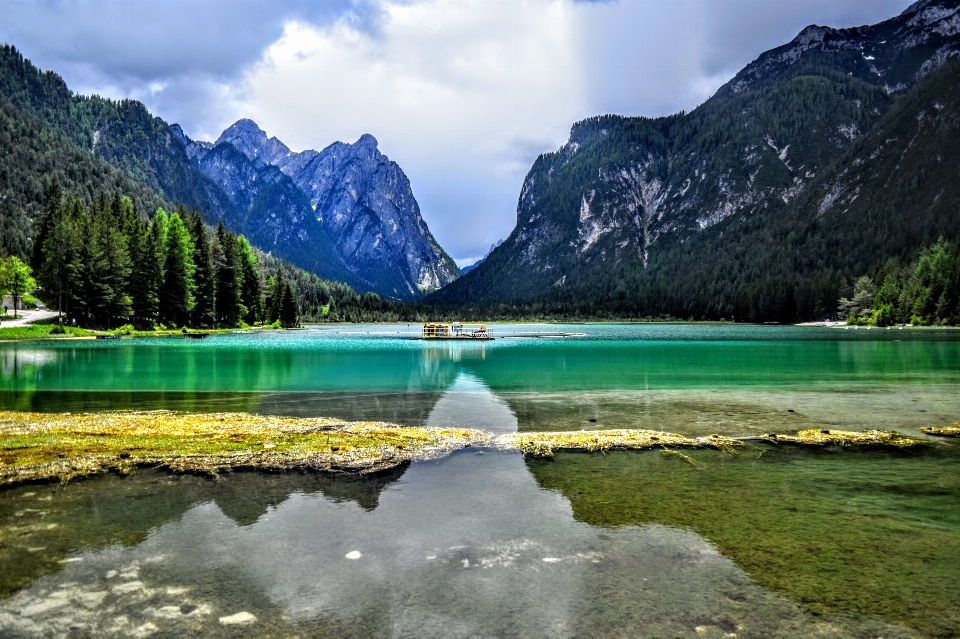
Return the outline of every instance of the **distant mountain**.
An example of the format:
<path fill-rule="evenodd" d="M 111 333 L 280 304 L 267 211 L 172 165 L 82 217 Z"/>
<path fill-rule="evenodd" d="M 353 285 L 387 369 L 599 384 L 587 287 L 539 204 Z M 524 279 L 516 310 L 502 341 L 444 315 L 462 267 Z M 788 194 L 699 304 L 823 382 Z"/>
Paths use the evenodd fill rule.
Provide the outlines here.
<path fill-rule="evenodd" d="M 568 144 L 537 159 L 524 181 L 518 202 L 516 227 L 507 240 L 473 271 L 429 298 L 430 302 L 452 304 L 533 303 L 560 313 L 748 319 L 758 321 L 788 321 L 832 314 L 842 289 L 855 277 L 893 257 L 905 256 L 944 233 L 957 238 L 958 226 L 951 147 L 960 147 L 953 107 L 960 85 L 952 59 L 960 54 L 960 0 L 924 0 L 881 24 L 844 30 L 811 25 L 786 45 L 762 54 L 695 111 L 658 119 L 600 116 L 574 124 Z M 895 149 L 904 153 L 898 161 L 882 165 L 886 182 L 866 171 Z M 900 134 L 889 139 L 877 137 L 893 129 Z"/>
<path fill-rule="evenodd" d="M 484 256 L 472 264 L 461 269 L 461 273 L 465 274 L 473 270 L 479 266 L 494 250 L 502 244 L 504 240 L 499 240 L 498 242 L 494 243 L 484 255 Z"/>
<path fill-rule="evenodd" d="M 194 143 L 184 138 L 188 152 L 204 173 L 220 185 L 239 209 L 248 210 L 255 195 L 260 193 L 269 181 L 274 198 L 282 191 L 290 194 L 283 200 L 292 204 L 297 199 L 291 194 L 295 190 L 301 194 L 295 221 L 282 221 L 267 226 L 307 232 L 312 223 L 321 224 L 331 241 L 332 249 L 350 272 L 350 276 L 363 287 L 392 297 L 412 299 L 449 283 L 461 274 L 455 264 L 434 239 L 422 218 L 409 181 L 399 166 L 379 151 L 376 138 L 365 134 L 354 144 L 334 143 L 320 152 L 312 150 L 296 153 L 274 137 L 270 138 L 251 120 L 244 119 L 227 128 L 213 146 Z M 308 224 L 304 210 L 312 211 L 314 220 Z"/>
<path fill-rule="evenodd" d="M 241 121 L 226 131 L 216 144 L 191 141 L 177 125 L 171 125 L 152 115 L 138 101 L 118 101 L 75 95 L 55 72 L 41 72 L 10 45 L 0 46 L 0 96 L 13 108 L 46 129 L 108 163 L 168 202 L 183 203 L 200 211 L 207 223 L 215 225 L 221 218 L 230 229 L 245 234 L 256 247 L 329 279 L 344 281 L 353 287 L 407 300 L 451 282 L 460 272 L 431 236 L 421 216 L 405 174 L 364 138 L 355 145 L 334 144 L 323 152 L 293 153 L 273 137 L 270 141 L 252 121 Z M 33 208 L 6 217 L 2 224 L 17 228 L 17 246 L 27 241 Z M 325 177 L 320 192 L 303 188 Z M 307 164 L 328 175 L 310 174 Z M 35 202 L 40 187 L 29 189 Z M 322 206 L 310 198 L 326 198 Z M 346 188 L 339 179 L 353 182 Z M 284 158 L 285 167 L 274 164 Z M 317 164 L 314 156 L 326 158 Z"/>

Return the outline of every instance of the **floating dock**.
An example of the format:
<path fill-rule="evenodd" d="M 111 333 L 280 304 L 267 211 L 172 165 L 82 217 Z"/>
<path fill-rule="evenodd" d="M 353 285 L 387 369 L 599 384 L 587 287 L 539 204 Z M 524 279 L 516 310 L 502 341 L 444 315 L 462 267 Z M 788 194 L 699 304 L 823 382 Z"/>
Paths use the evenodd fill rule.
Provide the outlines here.
<path fill-rule="evenodd" d="M 451 324 L 435 323 L 425 323 L 422 330 L 421 340 L 445 340 L 449 339 L 464 340 L 492 340 L 494 339 L 488 332 L 485 324 L 481 324 L 477 327 L 467 326 L 459 322 L 449 323 Z"/>

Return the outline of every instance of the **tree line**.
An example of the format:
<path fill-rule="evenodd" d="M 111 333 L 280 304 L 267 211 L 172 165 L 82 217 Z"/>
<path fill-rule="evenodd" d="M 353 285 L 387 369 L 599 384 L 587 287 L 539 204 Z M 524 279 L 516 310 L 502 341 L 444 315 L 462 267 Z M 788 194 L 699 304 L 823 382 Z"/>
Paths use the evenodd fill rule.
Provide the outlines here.
<path fill-rule="evenodd" d="M 865 275 L 856 280 L 851 297 L 840 297 L 838 313 L 850 324 L 861 324 L 883 326 L 898 324 L 925 325 L 951 325 L 960 324 L 960 253 L 957 246 L 940 238 L 933 246 L 923 249 L 915 259 L 906 263 L 891 258 L 872 278 Z"/>
<path fill-rule="evenodd" d="M 139 215 L 130 199 L 101 191 L 87 207 L 78 199 L 65 199 L 56 183 L 49 184 L 45 196 L 45 208 L 36 221 L 30 264 L 38 282 L 38 297 L 82 326 L 108 328 L 129 324 L 145 330 L 159 326 L 213 328 L 277 322 L 284 326 L 294 326 L 299 319 L 292 285 L 278 272 L 275 277 L 263 278 L 256 253 L 247 240 L 220 225 L 214 230 L 208 227 L 197 210 L 188 213 L 184 205 L 170 215 L 160 207 L 149 221 Z"/>

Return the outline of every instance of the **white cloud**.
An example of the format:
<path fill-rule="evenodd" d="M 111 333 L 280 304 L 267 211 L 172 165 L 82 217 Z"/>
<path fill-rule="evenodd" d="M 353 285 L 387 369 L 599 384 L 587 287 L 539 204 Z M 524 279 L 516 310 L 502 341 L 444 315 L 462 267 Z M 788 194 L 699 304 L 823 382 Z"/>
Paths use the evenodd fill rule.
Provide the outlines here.
<path fill-rule="evenodd" d="M 864 23 L 897 14 L 907 0 L 883 0 L 872 3 L 813 0 L 791 10 L 750 0 L 694 0 L 576 3 L 569 0 L 528 0 L 521 2 L 481 0 L 381 0 L 375 30 L 346 14 L 336 22 L 319 26 L 298 20 L 285 23 L 283 34 L 247 72 L 242 85 L 242 113 L 295 149 L 322 148 L 336 140 L 353 141 L 366 132 L 378 138 L 382 152 L 398 162 L 409 175 L 424 216 L 439 242 L 460 262 L 480 253 L 512 230 L 521 182 L 536 155 L 560 147 L 575 120 L 601 113 L 658 116 L 696 107 L 764 48 L 789 41 L 802 27 L 823 17 Z"/>
<path fill-rule="evenodd" d="M 386 4 L 375 35 L 356 28 L 347 18 L 322 28 L 299 21 L 287 22 L 283 36 L 268 48 L 243 80 L 247 99 L 244 111 L 266 130 L 295 148 L 322 148 L 335 140 L 354 141 L 365 132 L 374 134 L 382 150 L 406 170 L 429 226 L 443 246 L 455 256 L 472 255 L 510 232 L 520 182 L 536 154 L 562 144 L 573 120 L 587 112 L 570 4 L 545 0 L 513 4 L 476 0 L 456 2 L 433 0 L 421 3 Z"/>
<path fill-rule="evenodd" d="M 767 49 L 785 43 L 811 22 L 841 27 L 878 22 L 903 10 L 911 0 L 807 0 L 791 3 L 762 0 L 626 0 L 607 2 L 554 0 L 288 0 L 266 4 L 252 0 L 214 0 L 170 6 L 170 0 L 72 0 L 65 2 L 4 1 L 0 38 L 16 45 L 43 68 L 59 72 L 75 91 L 141 99 L 156 116 L 181 124 L 191 137 L 212 140 L 233 121 L 248 116 L 294 149 L 322 148 L 337 140 L 354 141 L 365 132 L 375 134 L 382 150 L 406 170 L 425 218 L 440 243 L 459 261 L 481 254 L 511 231 L 522 178 L 538 154 L 561 146 L 575 120 L 603 113 L 657 116 L 695 108 L 739 69 Z"/>

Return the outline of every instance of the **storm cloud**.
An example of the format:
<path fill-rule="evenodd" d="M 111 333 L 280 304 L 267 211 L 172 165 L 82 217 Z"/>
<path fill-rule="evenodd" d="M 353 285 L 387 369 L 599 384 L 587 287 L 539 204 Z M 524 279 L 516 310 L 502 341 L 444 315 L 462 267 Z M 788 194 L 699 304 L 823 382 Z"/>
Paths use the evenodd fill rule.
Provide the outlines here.
<path fill-rule="evenodd" d="M 425 219 L 441 244 L 460 264 L 470 263 L 512 230 L 521 180 L 537 155 L 563 145 L 573 121 L 601 113 L 658 116 L 695 108 L 742 67 L 765 50 L 787 42 L 809 23 L 842 27 L 879 22 L 906 9 L 908 0 L 807 0 L 789 3 L 766 0 L 645 0 L 613 2 L 458 0 L 346 0 L 263 2 L 229 0 L 185 1 L 1 0 L 0 39 L 16 46 L 39 67 L 56 71 L 79 93 L 139 99 L 164 120 L 180 123 L 194 139 L 215 139 L 221 130 L 241 117 L 249 117 L 294 149 L 322 148 L 337 140 L 352 142 L 365 132 L 378 138 L 381 149 L 407 171 Z"/>

